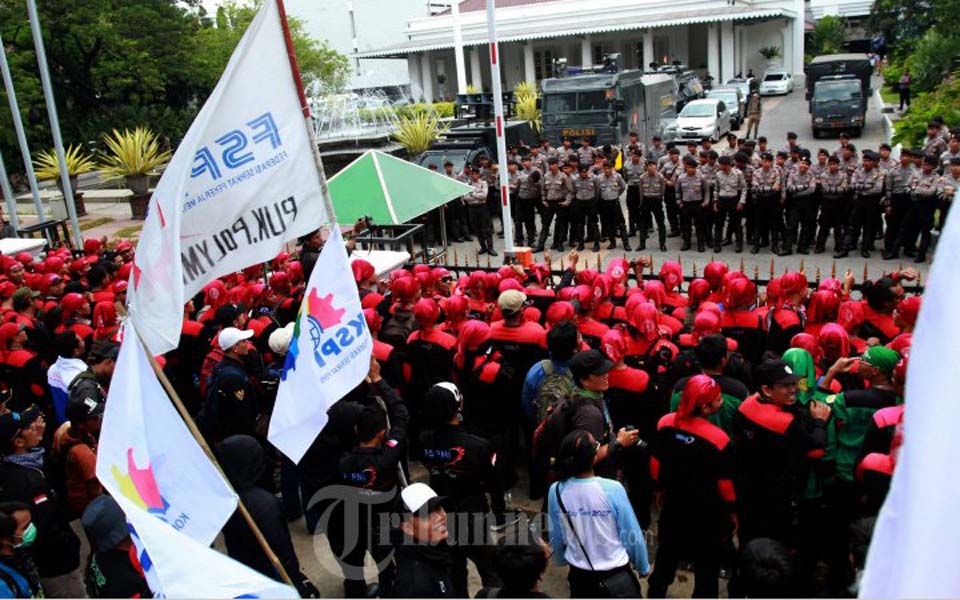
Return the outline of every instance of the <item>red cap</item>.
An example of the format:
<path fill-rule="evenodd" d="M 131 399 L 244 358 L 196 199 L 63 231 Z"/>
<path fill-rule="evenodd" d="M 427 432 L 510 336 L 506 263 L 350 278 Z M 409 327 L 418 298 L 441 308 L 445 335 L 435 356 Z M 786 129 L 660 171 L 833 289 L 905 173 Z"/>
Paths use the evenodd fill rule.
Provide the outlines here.
<path fill-rule="evenodd" d="M 391 292 L 395 301 L 398 302 L 408 303 L 414 300 L 417 296 L 420 290 L 419 284 L 415 278 L 411 277 L 405 277 L 394 280 L 390 283 Z"/>
<path fill-rule="evenodd" d="M 285 265 L 291 258 L 291 254 L 287 252 L 280 252 L 271 262 L 271 270 L 276 271 L 281 270 Z"/>
<path fill-rule="evenodd" d="M 112 285 L 115 294 L 125 293 L 128 288 L 128 280 L 116 280 Z"/>
<path fill-rule="evenodd" d="M 21 323 L 7 322 L 0 326 L 0 344 L 4 348 L 6 348 L 8 342 L 21 331 L 25 328 Z"/>
<path fill-rule="evenodd" d="M 666 293 L 667 287 L 662 281 L 654 280 L 646 280 L 644 284 L 643 292 L 647 299 L 654 304 L 656 308 L 660 308 L 666 300 Z"/>
<path fill-rule="evenodd" d="M 729 284 L 724 301 L 726 309 L 736 309 L 745 310 L 754 304 L 757 299 L 757 291 L 756 286 L 750 279 L 735 279 Z"/>
<path fill-rule="evenodd" d="M 832 358 L 848 357 L 850 349 L 849 335 L 844 327 L 836 323 L 828 323 L 822 327 L 818 337 L 818 343 L 823 352 Z"/>
<path fill-rule="evenodd" d="M 116 248 L 115 248 L 117 252 L 122 252 L 133 249 L 133 245 L 130 241 L 126 240 L 122 240 L 117 243 Z"/>
<path fill-rule="evenodd" d="M 86 299 L 79 293 L 71 292 L 72 293 L 65 294 L 61 300 L 60 305 L 64 313 L 71 315 L 81 308 L 86 303 Z"/>
<path fill-rule="evenodd" d="M 361 301 L 361 306 L 366 309 L 367 308 L 371 308 L 375 309 L 384 301 L 385 297 L 378 293 L 372 292 L 365 295 Z"/>
<path fill-rule="evenodd" d="M 40 285 L 40 291 L 45 294 L 49 292 L 49 288 L 62 280 L 61 276 L 57 274 L 53 273 L 48 273 L 43 276 L 42 281 Z"/>
<path fill-rule="evenodd" d="M 289 291 L 290 285 L 290 280 L 289 275 L 284 272 L 281 271 L 275 272 L 270 276 L 269 283 L 269 288 L 274 291 L 279 292 Z"/>
<path fill-rule="evenodd" d="M 498 286 L 498 292 L 501 293 L 508 290 L 514 290 L 524 292 L 524 288 L 520 282 L 513 278 L 501 280 Z"/>
<path fill-rule="evenodd" d="M 694 319 L 694 329 L 699 335 L 703 336 L 720 332 L 720 317 L 712 312 L 704 311 L 698 313 Z"/>
<path fill-rule="evenodd" d="M 578 285 L 591 285 L 599 274 L 597 270 L 589 268 L 577 272 L 575 279 Z"/>
<path fill-rule="evenodd" d="M 840 297 L 832 291 L 822 289 L 813 293 L 810 298 L 807 309 L 807 319 L 809 323 L 822 323 L 835 320 L 837 315 L 840 304 Z"/>
<path fill-rule="evenodd" d="M 910 296 L 900 301 L 897 306 L 897 313 L 900 320 L 907 325 L 915 325 L 921 306 L 921 296 Z"/>
<path fill-rule="evenodd" d="M 351 264 L 351 268 L 356 284 L 367 281 L 376 275 L 375 269 L 373 265 L 364 259 L 356 259 Z"/>
<path fill-rule="evenodd" d="M 790 344 L 791 348 L 799 348 L 807 351 L 813 358 L 815 362 L 819 362 L 822 352 L 818 339 L 812 335 L 807 333 L 798 333 L 791 338 Z"/>
<path fill-rule="evenodd" d="M 33 264 L 34 260 L 32 255 L 26 252 L 21 252 L 15 255 L 15 259 L 25 267 L 29 266 Z"/>
<path fill-rule="evenodd" d="M 845 330 L 849 332 L 863 323 L 865 319 L 863 306 L 860 302 L 852 301 L 846 301 L 841 304 L 838 310 L 838 316 L 837 321 Z"/>
<path fill-rule="evenodd" d="M 720 386 L 709 375 L 699 374 L 691 377 L 684 386 L 676 415 L 676 419 L 684 419 L 692 416 L 696 409 L 713 403 L 721 396 Z"/>
<path fill-rule="evenodd" d="M 82 274 L 88 269 L 89 265 L 88 261 L 84 258 L 80 258 L 72 261 L 69 268 L 70 272 L 76 274 Z"/>
<path fill-rule="evenodd" d="M 456 322 L 465 320 L 468 308 L 468 302 L 466 298 L 462 296 L 457 295 L 441 299 L 440 306 L 443 312 L 446 321 L 454 321 Z"/>
<path fill-rule="evenodd" d="M 641 336 L 649 341 L 655 340 L 660 336 L 659 331 L 659 312 L 656 306 L 651 302 L 647 301 L 636 304 L 635 308 L 628 315 L 631 324 L 637 329 Z"/>
<path fill-rule="evenodd" d="M 98 254 L 102 250 L 103 246 L 102 242 L 98 239 L 94 238 L 88 238 L 84 240 L 83 249 L 84 253 L 88 256 Z"/>
<path fill-rule="evenodd" d="M 382 325 L 383 319 L 381 315 L 373 308 L 365 308 L 363 312 L 367 325 L 371 332 L 375 333 L 379 331 Z"/>
<path fill-rule="evenodd" d="M 715 314 L 719 317 L 722 317 L 722 311 L 717 303 L 706 301 L 700 304 L 697 310 L 699 314 L 699 312 L 711 312 Z"/>
<path fill-rule="evenodd" d="M 894 368 L 893 375 L 894 380 L 901 384 L 905 384 L 908 371 L 909 355 L 903 355 L 903 356 Z"/>
<path fill-rule="evenodd" d="M 546 316 L 547 323 L 551 326 L 561 321 L 573 319 L 575 315 L 574 306 L 570 303 L 562 300 L 553 302 L 547 309 Z"/>
<path fill-rule="evenodd" d="M 10 298 L 13 294 L 19 288 L 11 282 L 7 281 L 2 281 L 4 282 L 0 282 L 0 298 L 5 299 Z"/>

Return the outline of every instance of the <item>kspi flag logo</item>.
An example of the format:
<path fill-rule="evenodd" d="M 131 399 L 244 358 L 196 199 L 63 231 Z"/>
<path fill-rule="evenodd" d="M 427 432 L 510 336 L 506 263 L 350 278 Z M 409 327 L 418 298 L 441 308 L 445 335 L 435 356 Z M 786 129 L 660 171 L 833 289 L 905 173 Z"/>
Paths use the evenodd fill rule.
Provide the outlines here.
<path fill-rule="evenodd" d="M 297 320 L 291 343 L 288 350 L 281 379 L 286 380 L 289 371 L 294 370 L 300 357 L 301 328 L 305 322 L 308 328 L 309 340 L 313 343 L 312 354 L 318 366 L 322 368 L 327 366 L 328 361 L 337 360 L 361 337 L 366 327 L 366 322 L 362 313 L 358 313 L 344 322 L 345 308 L 334 307 L 335 296 L 332 292 L 321 298 L 318 294 L 316 288 L 312 288 L 301 308 L 301 315 Z"/>

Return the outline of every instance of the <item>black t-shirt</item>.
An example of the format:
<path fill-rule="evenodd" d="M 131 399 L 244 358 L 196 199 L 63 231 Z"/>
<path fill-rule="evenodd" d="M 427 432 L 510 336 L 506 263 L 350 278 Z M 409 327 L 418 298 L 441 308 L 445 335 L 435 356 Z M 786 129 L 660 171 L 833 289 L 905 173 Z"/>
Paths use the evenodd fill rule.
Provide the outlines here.
<path fill-rule="evenodd" d="M 153 597 L 135 557 L 136 548 L 132 546 L 129 550 L 114 549 L 93 553 L 87 573 L 87 588 L 90 595 L 95 598 L 144 598 Z"/>

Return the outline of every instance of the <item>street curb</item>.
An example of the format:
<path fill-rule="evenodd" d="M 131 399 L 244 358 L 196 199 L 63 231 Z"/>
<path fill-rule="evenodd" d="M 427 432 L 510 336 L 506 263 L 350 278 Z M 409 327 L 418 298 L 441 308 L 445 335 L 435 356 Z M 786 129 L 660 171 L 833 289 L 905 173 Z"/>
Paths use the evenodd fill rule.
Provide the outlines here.
<path fill-rule="evenodd" d="M 880 93 L 880 89 L 878 88 L 874 90 L 874 101 L 880 109 L 883 126 L 884 134 L 887 143 L 890 143 L 895 133 L 895 129 L 893 122 L 888 113 L 884 112 L 883 109 L 885 103 Z"/>

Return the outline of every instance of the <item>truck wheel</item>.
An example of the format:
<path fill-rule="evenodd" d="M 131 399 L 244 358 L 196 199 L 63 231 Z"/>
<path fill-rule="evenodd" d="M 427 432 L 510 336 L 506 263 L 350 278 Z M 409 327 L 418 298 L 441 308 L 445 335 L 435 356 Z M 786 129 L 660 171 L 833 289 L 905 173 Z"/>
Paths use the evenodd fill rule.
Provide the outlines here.
<path fill-rule="evenodd" d="M 813 126 L 812 131 L 813 137 L 814 139 L 818 139 L 821 137 L 821 133 L 819 129 Z"/>

